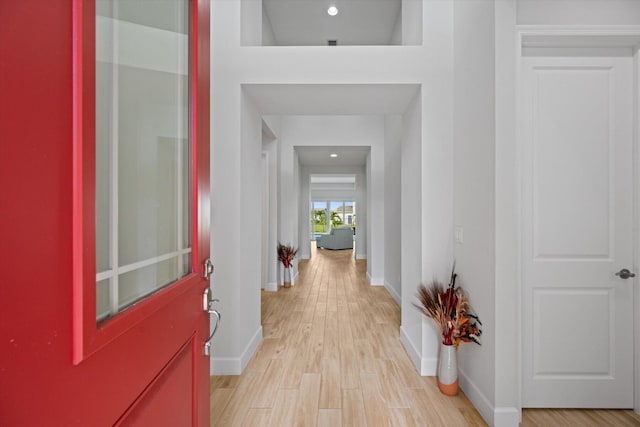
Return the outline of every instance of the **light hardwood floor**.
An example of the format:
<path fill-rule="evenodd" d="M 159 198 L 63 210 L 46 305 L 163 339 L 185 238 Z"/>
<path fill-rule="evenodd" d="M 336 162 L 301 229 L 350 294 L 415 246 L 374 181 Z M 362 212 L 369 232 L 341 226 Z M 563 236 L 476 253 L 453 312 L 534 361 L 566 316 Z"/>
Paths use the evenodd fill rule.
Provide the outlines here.
<path fill-rule="evenodd" d="M 399 340 L 400 308 L 383 287 L 370 287 L 366 281 L 365 261 L 354 261 L 351 251 L 314 250 L 312 260 L 300 262 L 300 275 L 293 288 L 262 293 L 262 322 L 264 339 L 242 376 L 213 376 L 211 380 L 211 426 L 328 426 L 443 426 L 447 427 L 486 426 L 480 415 L 462 392 L 457 397 L 446 397 L 438 391 L 435 377 L 420 377 Z M 640 419 L 630 411 L 583 411 L 527 410 L 523 416 L 523 426 L 531 427 L 570 426 L 640 426 Z"/>
<path fill-rule="evenodd" d="M 484 422 L 465 396 L 446 397 L 439 392 L 434 378 L 420 376 L 407 355 L 399 339 L 400 309 L 384 288 L 368 286 L 365 276 L 366 262 L 353 260 L 352 251 L 318 250 L 309 261 L 301 261 L 300 275 L 294 287 L 272 293 L 262 292 L 262 322 L 264 339 L 242 376 L 213 376 L 211 383 L 211 424 L 215 426 L 332 426 L 486 426 Z"/>
<path fill-rule="evenodd" d="M 640 426 L 640 417 L 631 410 L 587 410 L 565 409 L 524 409 L 523 414 L 522 427 L 548 427 L 552 426 L 565 427 L 581 427 L 585 426 L 602 427 L 635 427 Z"/>

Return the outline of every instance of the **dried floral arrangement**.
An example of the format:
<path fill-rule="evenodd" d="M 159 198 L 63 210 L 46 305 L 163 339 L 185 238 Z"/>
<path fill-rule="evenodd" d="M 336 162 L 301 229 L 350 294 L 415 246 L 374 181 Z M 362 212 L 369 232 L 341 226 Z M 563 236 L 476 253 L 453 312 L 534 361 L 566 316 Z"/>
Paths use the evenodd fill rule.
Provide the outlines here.
<path fill-rule="evenodd" d="M 434 280 L 427 286 L 420 284 L 417 296 L 421 304 L 413 304 L 423 313 L 434 320 L 439 327 L 442 337 L 442 345 L 454 345 L 456 350 L 461 342 L 473 342 L 480 345 L 479 337 L 482 333 L 481 328 L 482 324 L 477 315 L 473 314 L 466 295 L 460 287 L 455 284 L 457 275 L 453 267 L 450 282 L 446 288 L 441 282 Z"/>
<path fill-rule="evenodd" d="M 277 253 L 278 259 L 283 264 L 286 269 L 292 267 L 292 262 L 296 255 L 299 250 L 292 246 L 282 244 L 278 241 Z"/>

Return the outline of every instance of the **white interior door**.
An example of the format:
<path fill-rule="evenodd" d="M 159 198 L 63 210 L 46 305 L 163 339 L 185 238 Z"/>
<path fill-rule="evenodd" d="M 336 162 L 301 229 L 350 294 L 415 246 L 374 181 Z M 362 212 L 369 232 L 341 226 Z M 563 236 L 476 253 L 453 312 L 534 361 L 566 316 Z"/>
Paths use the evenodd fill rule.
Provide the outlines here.
<path fill-rule="evenodd" d="M 523 86 L 522 125 L 524 144 L 523 221 L 523 407 L 580 407 L 633 408 L 633 290 L 636 279 L 623 279 L 615 274 L 624 268 L 633 269 L 633 65 L 632 56 L 617 51 L 594 57 L 578 56 L 573 51 L 561 56 L 556 48 L 552 56 L 531 56 L 523 58 Z"/>

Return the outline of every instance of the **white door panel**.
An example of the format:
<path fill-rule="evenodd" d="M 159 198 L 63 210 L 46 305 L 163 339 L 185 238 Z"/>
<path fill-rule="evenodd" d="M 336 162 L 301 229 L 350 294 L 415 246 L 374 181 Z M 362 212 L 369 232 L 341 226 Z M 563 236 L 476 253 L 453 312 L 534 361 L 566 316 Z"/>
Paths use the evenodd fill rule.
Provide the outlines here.
<path fill-rule="evenodd" d="M 616 271 L 633 266 L 632 196 L 633 86 L 631 57 L 539 57 L 523 57 L 523 97 L 522 120 L 524 144 L 523 219 L 523 407 L 589 407 L 632 408 L 633 403 L 633 279 L 624 280 L 615 276 Z"/>

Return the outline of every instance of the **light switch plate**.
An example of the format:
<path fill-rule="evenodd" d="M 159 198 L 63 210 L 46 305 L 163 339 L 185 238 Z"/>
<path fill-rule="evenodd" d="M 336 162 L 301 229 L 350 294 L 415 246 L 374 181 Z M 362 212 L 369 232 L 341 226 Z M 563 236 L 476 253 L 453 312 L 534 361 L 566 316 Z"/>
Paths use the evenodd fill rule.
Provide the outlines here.
<path fill-rule="evenodd" d="M 456 226 L 455 229 L 455 242 L 459 244 L 462 244 L 463 242 L 463 227 L 460 226 Z"/>

